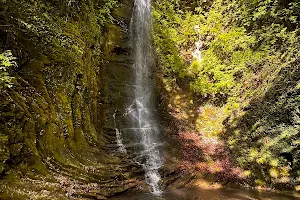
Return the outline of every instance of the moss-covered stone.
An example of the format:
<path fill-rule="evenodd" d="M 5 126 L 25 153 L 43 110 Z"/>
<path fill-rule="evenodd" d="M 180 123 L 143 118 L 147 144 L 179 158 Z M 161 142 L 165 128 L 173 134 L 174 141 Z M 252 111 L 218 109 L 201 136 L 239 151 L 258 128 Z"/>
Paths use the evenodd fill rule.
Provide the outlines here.
<path fill-rule="evenodd" d="M 0 50 L 11 49 L 13 53 L 18 59 L 18 67 L 15 71 L 14 87 L 4 92 L 0 92 L 0 184 L 0 199 L 62 199 L 72 197 L 81 199 L 80 194 L 87 193 L 89 197 L 96 197 L 109 196 L 126 190 L 136 185 L 135 181 L 126 181 L 132 177 L 129 167 L 130 162 L 125 155 L 116 152 L 116 148 L 108 146 L 114 142 L 115 136 L 113 127 L 112 115 L 116 109 L 122 109 L 127 96 L 120 84 L 130 76 L 130 55 L 115 50 L 116 48 L 127 49 L 127 28 L 129 24 L 131 12 L 132 1 L 120 1 L 121 6 L 111 13 L 119 23 L 107 24 L 103 28 L 100 24 L 97 11 L 103 2 L 98 0 L 78 1 L 50 1 L 42 0 L 38 2 L 22 0 L 18 1 L 12 0 L 0 4 L 0 23 L 4 22 L 5 26 L 0 26 Z M 111 84 L 117 78 L 120 82 Z M 118 66 L 111 68 L 114 64 Z"/>

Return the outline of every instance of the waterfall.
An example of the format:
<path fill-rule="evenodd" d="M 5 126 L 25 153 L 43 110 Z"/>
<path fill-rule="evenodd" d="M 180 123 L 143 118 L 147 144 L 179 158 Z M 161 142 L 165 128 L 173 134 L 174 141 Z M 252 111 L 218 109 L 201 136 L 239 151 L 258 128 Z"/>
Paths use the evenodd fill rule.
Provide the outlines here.
<path fill-rule="evenodd" d="M 197 24 L 194 28 L 194 29 L 197 33 L 199 38 L 197 42 L 195 43 L 196 49 L 193 53 L 192 56 L 193 54 L 193 59 L 199 61 L 197 62 L 201 62 L 202 60 L 202 53 L 200 49 L 201 49 L 203 45 L 200 37 L 200 26 L 198 25 Z"/>
<path fill-rule="evenodd" d="M 200 49 L 202 46 L 202 42 L 200 41 L 198 41 L 195 43 L 196 49 L 193 53 L 193 59 L 194 59 L 200 62 L 201 60 L 202 62 L 202 54 L 200 50 Z"/>
<path fill-rule="evenodd" d="M 151 71 L 153 56 L 150 48 L 151 28 L 151 0 L 135 0 L 133 13 L 131 21 L 131 41 L 132 45 L 134 62 L 133 66 L 134 80 L 134 96 L 131 101 L 131 105 L 127 108 L 127 115 L 130 119 L 131 129 L 135 142 L 139 144 L 135 147 L 136 155 L 133 160 L 144 168 L 145 174 L 145 181 L 150 187 L 153 194 L 160 194 L 161 192 L 159 185 L 161 178 L 158 169 L 162 166 L 163 162 L 159 147 L 161 144 L 159 141 L 159 136 L 160 132 L 154 106 L 154 98 L 153 83 L 151 79 Z"/>
<path fill-rule="evenodd" d="M 123 153 L 127 153 L 127 152 L 123 143 L 122 135 L 121 133 L 117 127 L 116 122 L 116 117 L 117 109 L 113 115 L 114 123 L 116 134 L 116 140 L 118 147 L 118 151 L 122 152 Z"/>

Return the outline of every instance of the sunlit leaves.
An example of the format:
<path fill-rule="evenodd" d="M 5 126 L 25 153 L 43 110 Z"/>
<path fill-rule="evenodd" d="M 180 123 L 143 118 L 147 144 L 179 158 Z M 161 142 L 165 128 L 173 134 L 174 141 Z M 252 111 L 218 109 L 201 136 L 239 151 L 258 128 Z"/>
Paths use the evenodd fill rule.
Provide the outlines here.
<path fill-rule="evenodd" d="M 198 74 L 197 77 L 198 77 L 192 85 L 193 89 L 205 95 L 221 93 L 222 94 L 229 93 L 231 89 L 236 83 L 235 79 L 235 75 L 239 72 L 243 72 L 247 68 L 249 64 L 259 62 L 262 56 L 267 53 L 261 52 L 255 52 L 250 48 L 255 44 L 256 40 L 255 37 L 247 35 L 245 29 L 237 27 L 232 27 L 226 31 L 227 30 L 220 30 L 218 34 L 214 36 L 214 39 L 206 42 L 208 49 L 203 51 L 203 58 L 202 62 L 200 62 L 198 67 L 192 67 L 193 71 L 191 72 Z"/>
<path fill-rule="evenodd" d="M 154 39 L 158 52 L 160 64 L 166 77 L 171 76 L 173 80 L 178 78 L 178 74 L 187 78 L 191 88 L 200 98 L 214 103 L 217 98 L 221 98 L 224 115 L 230 116 L 224 127 L 230 127 L 225 132 L 227 144 L 239 165 L 248 171 L 248 178 L 256 181 L 257 185 L 269 184 L 273 182 L 295 184 L 290 181 L 297 175 L 289 173 L 299 167 L 299 125 L 300 121 L 299 96 L 300 85 L 299 80 L 299 61 L 300 5 L 299 1 L 265 0 L 261 1 L 257 0 L 215 0 L 208 10 L 199 8 L 192 12 L 188 9 L 182 12 L 177 5 L 178 1 L 163 2 L 158 0 L 154 12 Z M 198 116 L 197 125 L 198 130 L 213 135 L 221 130 L 219 120 L 209 116 L 218 116 L 219 112 L 212 115 L 207 107 L 201 106 L 207 108 Z M 204 43 L 201 49 L 202 61 L 193 60 L 187 63 L 188 51 L 194 51 L 194 42 L 200 39 Z M 293 154 L 294 166 L 290 167 L 290 162 L 278 155 L 282 152 Z M 194 29 L 195 24 L 201 28 L 199 34 Z M 168 87 L 168 91 L 172 91 L 172 87 Z"/>
<path fill-rule="evenodd" d="M 12 87 L 12 80 L 13 78 L 9 75 L 9 71 L 11 68 L 12 67 L 17 66 L 17 63 L 15 62 L 16 58 L 12 55 L 11 51 L 8 50 L 1 54 L 0 55 L 0 89 L 2 89 L 6 87 Z"/>
<path fill-rule="evenodd" d="M 160 65 L 163 69 L 166 74 L 170 74 L 175 73 L 181 76 L 185 76 L 187 73 L 187 69 L 185 63 L 184 55 L 191 55 L 191 48 L 193 48 L 193 45 L 197 39 L 197 34 L 193 27 L 199 24 L 201 17 L 200 15 L 195 15 L 190 12 L 184 12 L 180 10 L 179 1 L 175 0 L 170 1 L 156 1 L 152 14 L 153 18 L 153 35 L 156 51 L 159 57 Z"/>
<path fill-rule="evenodd" d="M 108 23 L 112 22 L 113 18 L 111 14 L 113 8 L 116 7 L 117 3 L 117 1 L 115 0 L 105 0 L 102 6 L 97 9 L 96 8 L 96 13 L 98 21 L 98 23 L 102 26 L 103 26 Z"/>

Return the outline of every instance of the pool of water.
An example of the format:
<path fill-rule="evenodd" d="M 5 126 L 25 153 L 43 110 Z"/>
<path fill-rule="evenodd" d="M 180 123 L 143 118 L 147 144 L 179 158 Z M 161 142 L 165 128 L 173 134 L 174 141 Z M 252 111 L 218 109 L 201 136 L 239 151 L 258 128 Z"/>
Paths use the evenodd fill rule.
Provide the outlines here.
<path fill-rule="evenodd" d="M 182 189 L 179 189 L 171 191 L 164 192 L 161 196 L 156 196 L 149 193 L 139 194 L 134 194 L 126 195 L 124 194 L 110 199 L 114 200 L 300 200 L 300 197 L 292 196 L 294 195 L 276 193 L 274 192 L 267 192 L 251 190 L 235 189 L 209 189 L 207 190 L 195 188 L 186 188 Z"/>

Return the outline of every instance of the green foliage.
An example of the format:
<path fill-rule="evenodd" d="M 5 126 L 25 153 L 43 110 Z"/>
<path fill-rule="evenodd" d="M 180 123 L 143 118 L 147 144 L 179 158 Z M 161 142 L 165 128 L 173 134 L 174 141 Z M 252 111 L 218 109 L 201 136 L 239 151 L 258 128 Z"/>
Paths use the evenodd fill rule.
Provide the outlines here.
<path fill-rule="evenodd" d="M 117 0 L 105 0 L 99 7 L 96 11 L 97 19 L 98 19 L 98 23 L 102 26 L 106 25 L 107 24 L 112 22 L 113 18 L 111 14 L 113 8 L 116 8 L 116 6 L 118 2 Z"/>
<path fill-rule="evenodd" d="M 153 32 L 154 42 L 161 66 L 166 74 L 172 76 L 173 73 L 179 74 L 180 76 L 184 76 L 187 74 L 187 70 L 185 67 L 185 62 L 182 55 L 185 54 L 191 54 L 190 49 L 191 45 L 194 44 L 197 39 L 197 34 L 194 28 L 198 23 L 202 16 L 192 14 L 192 12 L 182 12 L 179 7 L 179 2 L 181 1 L 175 0 L 170 1 L 155 1 L 155 8 L 153 11 L 153 17 L 154 23 Z"/>
<path fill-rule="evenodd" d="M 203 54 L 203 60 L 195 66 L 192 65 L 191 72 L 197 76 L 191 85 L 193 90 L 207 96 L 210 95 L 222 94 L 230 95 L 231 90 L 237 83 L 245 71 L 252 65 L 256 65 L 262 62 L 262 58 L 268 54 L 267 50 L 254 51 L 252 47 L 258 42 L 255 36 L 249 34 L 244 27 L 239 27 L 236 23 L 232 22 L 232 18 L 236 15 L 235 11 L 229 12 L 225 9 L 230 9 L 234 4 L 229 2 L 226 8 L 224 5 L 224 1 L 216 1 L 209 12 L 205 13 L 207 17 L 200 27 L 202 39 L 207 48 L 202 50 Z"/>
<path fill-rule="evenodd" d="M 16 58 L 12 55 L 11 51 L 8 50 L 0 54 L 0 90 L 7 87 L 12 87 L 12 79 L 13 79 L 9 74 L 9 70 L 13 67 L 17 66 L 17 63 L 15 62 Z"/>
<path fill-rule="evenodd" d="M 168 91 L 172 91 L 172 87 L 166 84 L 184 76 L 189 83 L 193 92 L 204 101 L 208 99 L 213 106 L 206 105 L 201 107 L 201 112 L 197 118 L 195 127 L 202 133 L 212 133 L 220 136 L 231 150 L 231 154 L 241 168 L 245 169 L 250 180 L 259 185 L 268 185 L 285 184 L 291 186 L 299 183 L 300 172 L 299 123 L 300 116 L 299 107 L 299 84 L 300 26 L 300 3 L 296 1 L 289 1 L 277 0 L 273 1 L 265 0 L 261 1 L 253 0 L 232 1 L 226 0 L 215 0 L 209 8 L 205 5 L 198 8 L 194 5 L 201 5 L 201 1 L 185 2 L 183 7 L 180 1 L 173 0 L 167 2 L 157 1 L 154 6 L 154 41 L 158 55 L 165 85 Z M 191 60 L 191 54 L 195 49 L 195 43 L 199 38 L 202 42 L 202 60 Z M 282 152 L 293 154 L 294 165 L 290 166 L 286 160 L 278 155 Z M 197 24 L 201 28 L 198 33 L 194 28 Z M 222 130 L 227 130 L 221 135 Z M 218 121 L 214 117 L 218 115 Z M 297 179 L 298 183 L 292 182 Z"/>
<path fill-rule="evenodd" d="M 298 63 L 295 63 L 288 68 L 283 68 L 279 73 L 273 82 L 273 84 L 267 91 L 264 96 L 252 100 L 248 106 L 248 111 L 239 116 L 235 117 L 234 122 L 231 123 L 226 134 L 228 146 L 232 149 L 232 154 L 236 156 L 239 164 L 244 168 L 252 171 L 251 178 L 258 178 L 263 177 L 268 184 L 283 183 L 288 184 L 289 180 L 297 178 L 299 175 L 300 156 L 299 145 L 299 119 L 300 114 L 299 109 L 300 101 L 298 85 L 300 74 Z M 293 155 L 293 165 L 286 159 L 279 155 L 283 152 Z"/>
<path fill-rule="evenodd" d="M 217 33 L 213 40 L 206 43 L 209 47 L 208 49 L 203 51 L 203 60 L 199 63 L 191 66 L 191 72 L 196 75 L 196 79 L 192 84 L 192 89 L 205 95 L 216 94 L 229 94 L 231 90 L 235 85 L 238 80 L 237 75 L 245 72 L 250 64 L 256 64 L 262 60 L 262 56 L 267 53 L 261 52 L 255 52 L 250 48 L 256 42 L 255 37 L 246 35 L 245 29 L 231 26 L 229 30 L 222 30 L 221 32 Z M 206 25 L 210 27 L 210 24 Z"/>
<path fill-rule="evenodd" d="M 173 1 L 163 2 L 157 1 L 153 12 L 154 24 L 154 40 L 163 70 L 167 73 L 175 72 L 181 76 L 188 76 L 192 77 L 191 88 L 195 91 L 203 95 L 229 94 L 231 89 L 235 85 L 237 80 L 236 75 L 245 71 L 250 64 L 253 65 L 261 61 L 261 58 L 267 54 L 267 51 L 253 51 L 252 47 L 256 44 L 257 40 L 255 36 L 249 35 L 244 27 L 239 27 L 234 24 L 228 26 L 233 14 L 227 16 L 222 14 L 225 8 L 222 4 L 222 1 L 216 1 L 213 8 L 209 12 L 205 13 L 200 8 L 196 8 L 194 12 L 190 11 L 183 12 L 178 5 L 178 1 Z M 191 58 L 195 43 L 199 38 L 204 44 L 206 49 L 202 49 L 203 59 L 201 62 L 195 61 L 191 62 Z M 199 34 L 195 29 L 196 25 L 201 29 Z"/>

